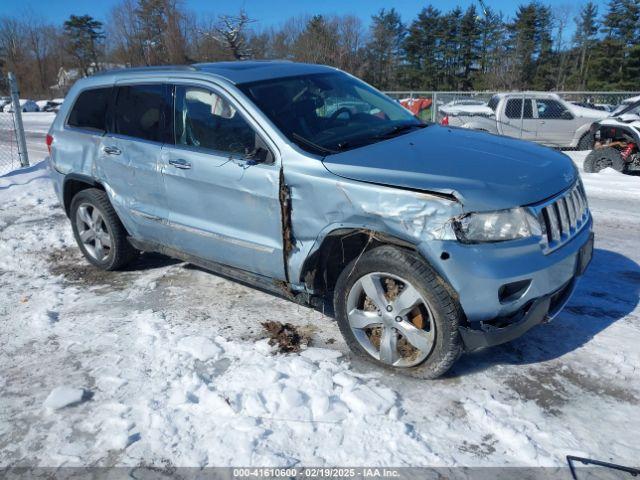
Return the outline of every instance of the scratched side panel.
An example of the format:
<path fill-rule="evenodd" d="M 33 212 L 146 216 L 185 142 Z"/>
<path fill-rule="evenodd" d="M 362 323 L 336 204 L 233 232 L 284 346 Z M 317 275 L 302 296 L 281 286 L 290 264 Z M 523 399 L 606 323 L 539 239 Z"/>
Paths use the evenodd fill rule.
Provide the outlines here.
<path fill-rule="evenodd" d="M 295 162 L 285 163 L 285 179 L 291 198 L 290 214 L 294 244 L 290 254 L 288 264 L 290 282 L 296 283 L 301 281 L 301 273 L 305 259 L 319 247 L 327 234 L 340 228 L 360 228 L 391 235 L 414 244 L 434 239 L 454 239 L 450 222 L 451 218 L 462 213 L 462 206 L 457 202 L 429 194 L 353 181 L 336 176 L 327 171 L 319 160 L 299 156 Z"/>

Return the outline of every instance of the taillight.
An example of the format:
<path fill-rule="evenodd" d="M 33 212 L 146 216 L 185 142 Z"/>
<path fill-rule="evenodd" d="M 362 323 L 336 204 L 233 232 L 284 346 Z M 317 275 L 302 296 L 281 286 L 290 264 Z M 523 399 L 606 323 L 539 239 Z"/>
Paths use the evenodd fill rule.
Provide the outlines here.
<path fill-rule="evenodd" d="M 46 145 L 50 155 L 51 153 L 51 148 L 53 141 L 53 136 L 49 134 L 47 134 L 46 137 Z"/>
<path fill-rule="evenodd" d="M 448 116 L 446 116 L 441 120 L 440 124 L 444 126 L 448 126 L 449 124 L 449 120 Z"/>

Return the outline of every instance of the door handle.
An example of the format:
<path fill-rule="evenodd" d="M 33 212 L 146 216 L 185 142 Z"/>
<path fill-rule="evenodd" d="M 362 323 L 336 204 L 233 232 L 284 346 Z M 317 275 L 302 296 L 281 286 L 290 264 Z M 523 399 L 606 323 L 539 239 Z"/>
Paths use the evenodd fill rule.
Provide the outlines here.
<path fill-rule="evenodd" d="M 109 155 L 119 155 L 122 153 L 120 149 L 116 147 L 112 146 L 106 146 L 104 147 L 103 148 L 103 152 Z"/>
<path fill-rule="evenodd" d="M 191 167 L 191 163 L 183 159 L 169 159 L 168 163 L 173 166 L 180 169 L 190 169 Z"/>
<path fill-rule="evenodd" d="M 539 122 L 541 123 L 539 124 L 543 124 L 547 123 L 543 120 Z"/>

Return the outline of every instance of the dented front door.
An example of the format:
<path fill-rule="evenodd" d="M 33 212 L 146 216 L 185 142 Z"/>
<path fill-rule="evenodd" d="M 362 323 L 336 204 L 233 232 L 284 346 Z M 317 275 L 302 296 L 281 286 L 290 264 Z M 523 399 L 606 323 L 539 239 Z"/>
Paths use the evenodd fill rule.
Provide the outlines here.
<path fill-rule="evenodd" d="M 169 222 L 172 232 L 171 244 L 180 250 L 198 257 L 278 279 L 284 279 L 282 227 L 279 197 L 279 163 L 273 154 L 258 156 L 262 163 L 256 163 L 255 149 L 257 145 L 264 150 L 268 148 L 256 131 L 235 106 L 219 93 L 209 88 L 177 85 L 175 90 L 174 109 L 175 145 L 164 145 L 161 159 L 161 167 L 169 209 Z"/>

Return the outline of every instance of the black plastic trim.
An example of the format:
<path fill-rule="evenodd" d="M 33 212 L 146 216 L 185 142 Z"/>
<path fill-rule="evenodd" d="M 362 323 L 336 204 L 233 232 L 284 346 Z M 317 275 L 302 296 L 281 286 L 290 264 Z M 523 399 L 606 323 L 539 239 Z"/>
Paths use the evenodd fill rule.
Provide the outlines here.
<path fill-rule="evenodd" d="M 544 321 L 550 308 L 551 299 L 551 295 L 547 295 L 534 301 L 522 319 L 506 327 L 500 328 L 493 328 L 489 330 L 478 330 L 467 327 L 459 327 L 459 331 L 463 341 L 465 351 L 469 352 L 505 343 L 513 340 L 521 336 L 530 329 Z"/>

